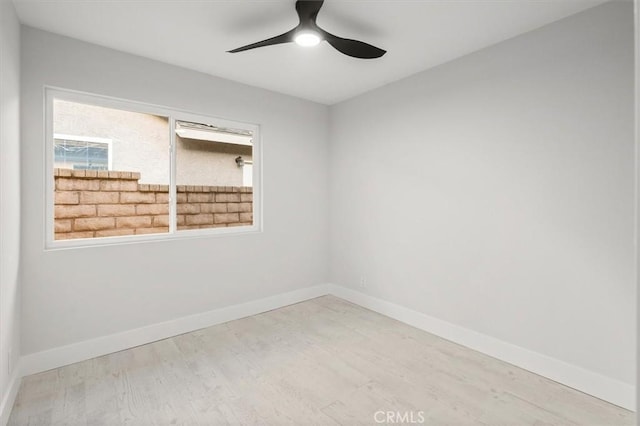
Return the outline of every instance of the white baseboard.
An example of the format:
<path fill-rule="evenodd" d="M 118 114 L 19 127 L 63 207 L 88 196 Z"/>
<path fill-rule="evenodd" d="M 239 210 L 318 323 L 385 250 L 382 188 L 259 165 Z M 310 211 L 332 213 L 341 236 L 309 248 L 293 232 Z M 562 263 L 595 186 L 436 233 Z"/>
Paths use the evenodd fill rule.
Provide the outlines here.
<path fill-rule="evenodd" d="M 19 361 L 14 369 L 10 379 L 7 391 L 4 397 L 0 403 L 0 425 L 4 426 L 8 424 L 9 417 L 15 401 L 21 382 L 21 366 Z"/>
<path fill-rule="evenodd" d="M 348 288 L 333 284 L 329 284 L 329 294 L 338 297 L 451 341 L 478 351 L 563 384 L 570 387 L 635 412 L 636 406 L 635 386 L 605 376 L 545 355 L 511 344 L 489 336 L 430 316 L 387 301 L 370 296 Z"/>
<path fill-rule="evenodd" d="M 327 285 L 318 285 L 240 304 L 217 309 L 135 329 L 63 346 L 40 352 L 24 355 L 21 359 L 21 375 L 24 376 L 41 372 L 152 342 L 237 319 L 257 314 L 307 300 L 327 294 Z"/>

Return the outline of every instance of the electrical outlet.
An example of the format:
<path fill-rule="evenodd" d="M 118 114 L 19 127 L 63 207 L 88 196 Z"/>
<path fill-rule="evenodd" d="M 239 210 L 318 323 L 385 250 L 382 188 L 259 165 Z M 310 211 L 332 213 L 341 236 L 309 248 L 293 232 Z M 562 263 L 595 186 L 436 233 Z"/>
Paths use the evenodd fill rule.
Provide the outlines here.
<path fill-rule="evenodd" d="M 366 277 L 362 276 L 360 279 L 359 286 L 361 288 L 367 288 L 367 282 Z"/>

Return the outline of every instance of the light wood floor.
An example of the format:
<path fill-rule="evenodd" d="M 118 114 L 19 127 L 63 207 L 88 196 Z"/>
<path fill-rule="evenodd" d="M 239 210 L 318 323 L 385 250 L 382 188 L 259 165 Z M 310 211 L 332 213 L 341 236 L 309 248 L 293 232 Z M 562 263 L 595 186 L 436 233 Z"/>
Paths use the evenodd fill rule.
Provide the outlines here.
<path fill-rule="evenodd" d="M 9 421 L 9 425 L 138 425 L 297 424 L 340 425 L 375 424 L 376 412 L 397 412 L 429 425 L 634 425 L 634 415 L 630 412 L 523 370 L 330 296 L 320 298 L 31 376 L 24 379 Z M 379 413 L 376 419 L 381 420 L 387 414 Z"/>

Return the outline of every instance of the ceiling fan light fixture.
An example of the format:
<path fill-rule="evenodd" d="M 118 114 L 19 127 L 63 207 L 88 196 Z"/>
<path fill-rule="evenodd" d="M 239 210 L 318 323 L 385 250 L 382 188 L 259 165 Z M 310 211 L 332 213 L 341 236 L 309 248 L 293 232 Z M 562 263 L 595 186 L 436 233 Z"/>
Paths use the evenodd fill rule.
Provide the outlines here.
<path fill-rule="evenodd" d="M 321 39 L 318 33 L 310 31 L 306 31 L 296 34 L 294 39 L 295 43 L 301 46 L 308 47 L 316 46 L 320 43 Z"/>
<path fill-rule="evenodd" d="M 299 24 L 294 28 L 282 34 L 257 42 L 253 43 L 234 49 L 227 51 L 231 53 L 237 53 L 257 48 L 293 42 L 299 45 L 308 47 L 318 45 L 321 41 L 325 41 L 335 49 L 344 54 L 355 58 L 366 59 L 381 58 L 387 51 L 358 40 L 343 38 L 330 33 L 318 26 L 316 20 L 318 14 L 325 0 L 296 0 L 295 7 L 299 20 Z"/>

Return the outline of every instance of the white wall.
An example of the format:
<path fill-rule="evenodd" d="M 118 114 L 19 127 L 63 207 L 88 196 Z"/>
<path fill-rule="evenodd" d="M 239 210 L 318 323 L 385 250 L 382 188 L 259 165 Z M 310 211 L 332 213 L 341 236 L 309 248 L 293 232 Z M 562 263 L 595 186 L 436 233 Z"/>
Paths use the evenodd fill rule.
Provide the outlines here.
<path fill-rule="evenodd" d="M 9 397 L 11 376 L 20 354 L 20 291 L 18 282 L 19 276 L 20 230 L 20 128 L 19 115 L 20 41 L 20 27 L 11 0 L 0 0 L 0 424 L 3 416 L 9 414 L 3 411 L 2 403 Z"/>
<path fill-rule="evenodd" d="M 251 87 L 29 28 L 23 28 L 22 85 L 23 269 L 23 355 L 193 314 L 326 282 L 328 259 L 328 129 L 328 107 Z M 44 251 L 43 88 L 44 84 L 160 105 L 233 120 L 260 124 L 263 150 L 264 233 L 256 234 L 52 251 Z"/>
<path fill-rule="evenodd" d="M 330 108 L 331 281 L 629 384 L 635 383 L 634 175 L 633 62 L 633 3 L 614 1 L 419 74 Z M 360 277 L 366 277 L 366 288 L 360 288 Z"/>
<path fill-rule="evenodd" d="M 636 153 L 636 280 L 637 288 L 640 288 L 640 250 L 637 249 L 640 247 L 640 234 L 637 227 L 640 223 L 640 198 L 638 195 L 638 188 L 640 188 L 640 175 L 637 170 L 640 164 L 640 88 L 640 0 L 634 0 L 634 12 L 635 23 L 634 27 L 635 33 L 635 123 Z M 636 345 L 636 386 L 640 385 L 640 339 L 637 337 L 640 330 L 640 312 L 637 312 Z M 636 407 L 640 407 L 640 392 L 636 391 Z M 640 305 L 640 291 L 637 291 L 636 308 Z"/>

